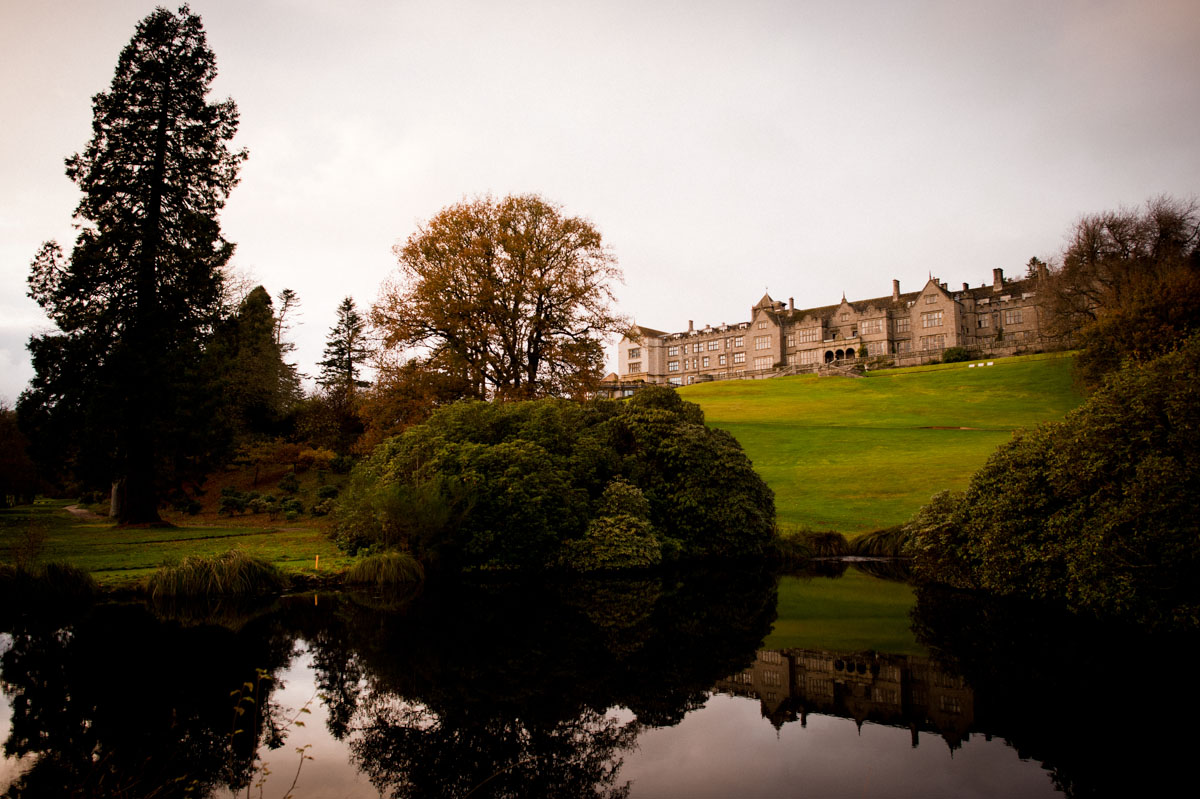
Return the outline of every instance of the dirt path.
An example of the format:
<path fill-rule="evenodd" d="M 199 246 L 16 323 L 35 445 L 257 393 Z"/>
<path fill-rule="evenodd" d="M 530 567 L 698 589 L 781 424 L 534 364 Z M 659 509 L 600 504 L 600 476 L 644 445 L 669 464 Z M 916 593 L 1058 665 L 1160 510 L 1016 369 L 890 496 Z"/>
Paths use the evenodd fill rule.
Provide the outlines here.
<path fill-rule="evenodd" d="M 90 521 L 107 520 L 108 516 L 102 516 L 91 511 L 80 507 L 77 505 L 68 505 L 64 509 L 80 520 Z"/>

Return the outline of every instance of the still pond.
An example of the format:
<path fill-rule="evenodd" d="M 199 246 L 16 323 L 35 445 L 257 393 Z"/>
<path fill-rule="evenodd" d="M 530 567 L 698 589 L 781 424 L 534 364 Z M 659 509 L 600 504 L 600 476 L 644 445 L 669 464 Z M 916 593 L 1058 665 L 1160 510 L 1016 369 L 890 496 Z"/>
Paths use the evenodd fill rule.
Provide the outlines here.
<path fill-rule="evenodd" d="M 837 563 L 818 576 L 681 572 L 648 579 L 609 579 L 531 584 L 506 582 L 432 587 L 415 597 L 345 594 L 295 595 L 264 606 L 184 607 L 121 603 L 5 610 L 0 616 L 0 739 L 0 790 L 4 796 L 229 796 L 364 797 L 387 796 L 473 797 L 1088 796 L 1175 790 L 1186 773 L 1196 706 L 1181 643 L 1080 621 L 1049 611 L 912 588 L 905 583 Z"/>

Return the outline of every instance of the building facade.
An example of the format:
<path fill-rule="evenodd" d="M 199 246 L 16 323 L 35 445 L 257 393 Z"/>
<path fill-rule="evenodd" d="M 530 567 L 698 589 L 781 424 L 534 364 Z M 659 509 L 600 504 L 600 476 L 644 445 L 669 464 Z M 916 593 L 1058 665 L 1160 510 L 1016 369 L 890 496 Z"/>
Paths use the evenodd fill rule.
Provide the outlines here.
<path fill-rule="evenodd" d="M 790 300 L 785 304 L 765 295 L 751 308 L 749 321 L 696 328 L 690 321 L 687 332 L 670 333 L 639 326 L 630 331 L 618 345 L 618 371 L 607 382 L 682 385 L 713 380 L 765 377 L 796 373 L 838 371 L 865 361 L 869 365 L 907 366 L 935 361 L 947 348 L 962 347 L 984 358 L 1050 348 L 1055 344 L 1043 335 L 1043 319 L 1037 297 L 1038 286 L 1048 277 L 1043 267 L 1039 274 L 1019 280 L 1006 280 L 1001 269 L 993 269 L 993 283 L 972 287 L 965 283 L 958 290 L 932 277 L 919 292 L 901 293 L 898 279 L 892 281 L 892 295 L 851 302 L 844 298 L 837 305 L 800 309 Z"/>

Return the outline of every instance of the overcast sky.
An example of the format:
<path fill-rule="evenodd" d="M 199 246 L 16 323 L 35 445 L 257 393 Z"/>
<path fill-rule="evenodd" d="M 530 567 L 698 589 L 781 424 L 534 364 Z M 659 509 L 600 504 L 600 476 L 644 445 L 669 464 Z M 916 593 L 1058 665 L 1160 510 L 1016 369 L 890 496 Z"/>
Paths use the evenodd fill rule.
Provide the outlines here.
<path fill-rule="evenodd" d="M 313 373 L 338 302 L 346 295 L 368 308 L 395 263 L 391 249 L 442 207 L 479 194 L 536 193 L 597 225 L 625 272 L 618 308 L 641 324 L 666 330 L 745 320 L 764 290 L 804 307 L 889 294 L 893 277 L 914 291 L 932 274 L 952 284 L 989 282 L 995 266 L 1017 275 L 1031 256 L 1056 256 L 1080 214 L 1136 204 L 1161 193 L 1192 198 L 1200 189 L 1200 4 L 1193 0 L 983 2 L 547 1 L 195 0 L 220 68 L 213 99 L 234 98 L 243 120 L 235 143 L 251 152 L 221 220 L 227 238 L 238 244 L 235 266 L 276 295 L 286 286 L 300 293 L 302 315 L 294 332 L 300 369 Z M 55 238 L 69 251 L 78 192 L 63 172 L 63 158 L 83 149 L 90 137 L 91 95 L 107 89 L 120 51 L 153 4 L 123 0 L 0 0 L 0 398 L 13 402 L 32 374 L 24 342 L 48 324 L 25 294 L 29 263 L 42 241 Z"/>

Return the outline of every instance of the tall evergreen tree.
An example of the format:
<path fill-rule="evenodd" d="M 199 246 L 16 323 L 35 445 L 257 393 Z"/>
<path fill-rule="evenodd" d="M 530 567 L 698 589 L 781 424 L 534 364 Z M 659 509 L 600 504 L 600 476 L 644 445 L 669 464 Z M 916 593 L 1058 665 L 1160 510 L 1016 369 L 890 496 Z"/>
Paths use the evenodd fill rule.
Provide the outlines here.
<path fill-rule="evenodd" d="M 30 293 L 61 331 L 30 339 L 36 375 L 22 403 L 39 424 L 57 431 L 56 441 L 73 439 L 78 448 L 77 468 L 93 482 L 104 473 L 114 481 L 114 513 L 121 523 L 158 522 L 158 498 L 187 470 L 200 466 L 194 435 L 203 431 L 206 402 L 198 368 L 204 341 L 221 314 L 224 296 L 224 269 L 235 249 L 222 235 L 217 218 L 247 153 L 227 146 L 237 130 L 238 112 L 232 100 L 210 103 L 205 99 L 217 70 L 199 18 L 185 4 L 176 14 L 160 7 L 138 24 L 135 34 L 121 54 L 110 89 L 94 97 L 93 137 L 85 150 L 67 160 L 67 174 L 84 193 L 75 214 L 81 230 L 69 260 L 55 243 L 46 244 L 32 263 Z"/>
<path fill-rule="evenodd" d="M 270 294 L 261 285 L 247 295 L 234 315 L 220 324 L 207 350 L 205 372 L 219 384 L 226 428 L 236 443 L 241 444 L 257 437 L 281 435 L 284 418 L 299 398 L 301 391 L 294 369 L 283 361 L 282 350 L 277 338 L 278 321 Z"/>
<path fill-rule="evenodd" d="M 353 396 L 357 389 L 367 387 L 369 383 L 358 379 L 362 363 L 367 359 L 369 352 L 365 340 L 365 322 L 359 314 L 351 297 L 346 297 L 337 308 L 337 323 L 330 330 L 324 352 L 324 359 L 317 363 L 322 368 L 316 382 L 329 393 L 347 398 Z"/>

